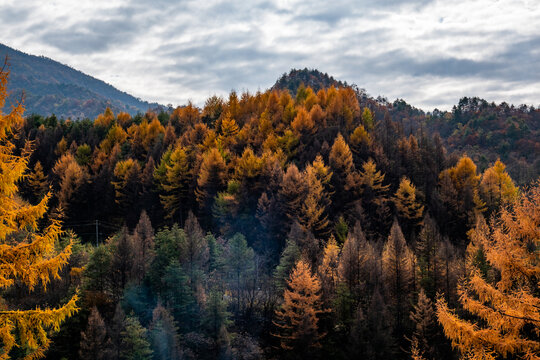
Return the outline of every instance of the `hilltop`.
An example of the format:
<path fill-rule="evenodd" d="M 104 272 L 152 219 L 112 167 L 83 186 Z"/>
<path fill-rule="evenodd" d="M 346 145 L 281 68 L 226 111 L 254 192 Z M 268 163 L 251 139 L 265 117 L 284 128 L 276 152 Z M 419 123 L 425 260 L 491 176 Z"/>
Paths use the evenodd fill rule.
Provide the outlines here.
<path fill-rule="evenodd" d="M 119 90 L 107 83 L 46 57 L 31 55 L 0 44 L 0 58 L 8 57 L 10 76 L 7 90 L 11 92 L 9 101 L 19 100 L 24 90 L 26 114 L 34 113 L 47 116 L 53 114 L 59 117 L 76 119 L 81 118 L 93 118 L 109 107 L 116 113 L 123 111 L 133 115 L 139 112 L 145 112 L 150 108 L 155 108 L 159 104 L 151 104 Z"/>

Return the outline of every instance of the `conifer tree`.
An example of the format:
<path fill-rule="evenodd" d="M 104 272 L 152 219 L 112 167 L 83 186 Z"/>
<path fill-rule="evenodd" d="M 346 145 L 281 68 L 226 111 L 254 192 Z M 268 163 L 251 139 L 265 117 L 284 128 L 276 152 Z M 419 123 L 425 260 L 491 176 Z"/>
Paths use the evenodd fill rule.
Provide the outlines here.
<path fill-rule="evenodd" d="M 394 203 L 398 212 L 398 216 L 401 218 L 411 222 L 413 225 L 417 225 L 421 221 L 423 214 L 424 206 L 419 203 L 417 199 L 417 191 L 415 186 L 405 177 L 403 177 L 400 182 L 398 190 L 396 192 L 394 199 Z"/>
<path fill-rule="evenodd" d="M 217 194 L 224 186 L 226 182 L 226 166 L 225 161 L 217 148 L 213 148 L 203 155 L 202 161 L 198 176 L 197 183 L 196 195 L 199 205 L 204 211 L 209 212 L 211 209 L 212 201 Z"/>
<path fill-rule="evenodd" d="M 10 142 L 11 137 L 23 123 L 22 115 L 24 110 L 23 104 L 19 103 L 14 106 L 9 114 L 5 114 L 0 110 L 0 255 L 2 261 L 0 268 L 0 289 L 7 289 L 16 284 L 25 286 L 31 291 L 40 285 L 45 289 L 52 279 L 58 279 L 60 270 L 67 264 L 72 250 L 71 243 L 59 252 L 55 251 L 56 242 L 63 233 L 61 229 L 61 221 L 53 220 L 42 232 L 38 232 L 38 221 L 45 215 L 50 194 L 45 195 L 37 205 L 29 205 L 19 199 L 17 183 L 26 171 L 29 153 L 26 149 L 21 156 L 14 154 L 14 145 Z M 4 307 L 0 313 L 0 359 L 9 359 L 11 350 L 15 347 L 20 347 L 26 359 L 36 359 L 44 356 L 44 352 L 50 345 L 48 330 L 58 330 L 62 322 L 77 310 L 75 294 L 66 304 L 59 308 L 49 308 L 29 310 L 9 309 Z M 0 109 L 4 108 L 7 92 L 8 72 L 3 69 L 0 72 Z M 15 241 L 15 235 L 20 235 L 19 240 Z"/>
<path fill-rule="evenodd" d="M 421 358 L 436 359 L 435 344 L 434 345 L 437 329 L 436 316 L 434 306 L 431 300 L 426 295 L 422 288 L 418 295 L 418 300 L 410 314 L 410 318 L 414 326 L 414 330 L 411 340 L 411 353 L 419 359 Z"/>
<path fill-rule="evenodd" d="M 141 213 L 140 219 L 136 227 L 132 236 L 133 252 L 133 276 L 137 279 L 140 284 L 144 278 L 153 259 L 154 255 L 154 231 L 150 219 L 144 209 Z"/>
<path fill-rule="evenodd" d="M 320 314 L 325 312 L 322 307 L 321 298 L 321 286 L 320 281 L 317 275 L 312 274 L 309 264 L 303 260 L 299 260 L 293 270 L 287 283 L 288 287 L 284 293 L 283 305 L 275 312 L 276 320 L 274 323 L 279 330 L 279 333 L 274 335 L 280 339 L 281 347 L 285 350 L 292 350 L 296 356 L 308 356 L 321 346 L 319 341 L 326 335 L 319 333 L 318 324 Z"/>
<path fill-rule="evenodd" d="M 300 258 L 301 254 L 300 250 L 296 241 L 292 239 L 288 239 L 282 253 L 278 264 L 274 272 L 274 276 L 276 287 L 280 290 L 285 289 L 287 280 L 294 266 Z"/>
<path fill-rule="evenodd" d="M 388 239 L 384 246 L 382 254 L 382 271 L 383 279 L 390 303 L 393 311 L 396 331 L 402 331 L 405 315 L 408 314 L 412 283 L 415 269 L 413 267 L 413 254 L 407 245 L 405 239 L 397 221 L 398 220 L 394 220 Z"/>
<path fill-rule="evenodd" d="M 322 262 L 317 270 L 321 280 L 324 297 L 328 300 L 333 293 L 334 293 L 339 280 L 338 271 L 340 248 L 337 244 L 335 238 L 331 236 L 326 245 L 323 251 Z"/>
<path fill-rule="evenodd" d="M 176 326 L 173 318 L 167 309 L 160 304 L 159 303 L 153 311 L 153 316 L 149 328 L 149 335 L 153 352 L 153 359 L 158 360 L 179 360 L 182 358 Z"/>
<path fill-rule="evenodd" d="M 97 360 L 108 359 L 109 355 L 106 346 L 106 339 L 107 333 L 105 323 L 96 307 L 93 307 L 91 310 L 86 330 L 81 333 L 81 340 L 79 354 L 81 360 Z"/>
<path fill-rule="evenodd" d="M 151 360 L 153 352 L 148 339 L 148 331 L 143 327 L 141 325 L 138 319 L 133 315 L 125 317 L 125 328 L 121 335 L 121 345 L 120 360 Z"/>
<path fill-rule="evenodd" d="M 374 127 L 374 122 L 373 115 L 369 108 L 365 107 L 362 114 L 362 122 L 364 126 L 367 130 L 372 130 Z"/>
<path fill-rule="evenodd" d="M 501 205 L 510 203 L 515 200 L 518 194 L 518 190 L 510 176 L 505 170 L 505 165 L 498 159 L 493 166 L 489 168 L 483 173 L 480 185 L 480 193 L 490 213 L 492 213 L 500 207 Z"/>
<path fill-rule="evenodd" d="M 470 244 L 467 250 L 468 256 L 468 275 L 458 289 L 461 304 L 466 311 L 479 319 L 470 321 L 458 317 L 454 311 L 449 309 L 445 300 L 441 297 L 437 302 L 437 316 L 444 329 L 445 335 L 452 341 L 452 345 L 460 351 L 462 355 L 478 359 L 494 359 L 498 356 L 506 357 L 513 356 L 531 359 L 540 358 L 540 302 L 538 294 L 538 274 L 540 274 L 540 263 L 538 258 L 540 219 L 540 181 L 536 183 L 527 193 L 523 194 L 508 207 L 503 207 L 497 215 L 487 224 L 482 217 L 478 218 L 475 228 L 470 231 Z M 497 280 L 490 280 L 483 273 L 476 259 L 479 251 L 483 252 L 487 263 L 499 275 Z"/>
<path fill-rule="evenodd" d="M 34 203 L 38 201 L 44 197 L 49 189 L 50 185 L 46 175 L 44 174 L 43 169 L 41 162 L 37 161 L 33 169 L 30 173 L 26 181 L 28 187 L 30 191 L 30 200 Z"/>
<path fill-rule="evenodd" d="M 159 196 L 165 212 L 167 218 L 174 218 L 177 214 L 182 222 L 183 218 L 183 208 L 185 208 L 187 196 L 189 189 L 189 184 L 191 180 L 188 157 L 186 151 L 183 147 L 179 146 L 178 145 L 170 155 L 169 161 L 166 165 L 166 170 L 164 178 L 165 181 L 161 184 L 162 188 L 166 194 Z"/>

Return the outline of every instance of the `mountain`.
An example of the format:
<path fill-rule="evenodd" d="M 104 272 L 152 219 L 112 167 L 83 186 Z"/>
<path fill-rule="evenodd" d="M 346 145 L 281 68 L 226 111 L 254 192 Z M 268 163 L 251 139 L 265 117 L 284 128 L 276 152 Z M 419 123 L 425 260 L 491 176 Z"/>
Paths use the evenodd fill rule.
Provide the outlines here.
<path fill-rule="evenodd" d="M 292 95 L 296 95 L 298 87 L 302 84 L 306 87 L 311 87 L 316 92 L 321 89 L 333 86 L 338 87 L 343 87 L 350 86 L 345 82 L 339 81 L 330 76 L 326 73 L 323 73 L 315 69 L 310 70 L 306 68 L 302 69 L 293 69 L 288 73 L 283 74 L 276 82 L 273 86 L 272 89 L 288 90 Z"/>
<path fill-rule="evenodd" d="M 30 55 L 0 44 L 0 55 L 2 59 L 8 56 L 10 74 L 8 89 L 11 93 L 9 100 L 14 101 L 19 100 L 24 90 L 26 114 L 32 114 L 49 115 L 54 114 L 58 117 L 71 118 L 93 118 L 104 111 L 106 107 L 110 107 L 115 113 L 122 111 L 134 114 L 141 112 L 145 112 L 150 108 L 157 108 L 158 104 L 153 104 L 143 101 L 117 89 L 111 85 L 51 59 L 41 56 Z"/>

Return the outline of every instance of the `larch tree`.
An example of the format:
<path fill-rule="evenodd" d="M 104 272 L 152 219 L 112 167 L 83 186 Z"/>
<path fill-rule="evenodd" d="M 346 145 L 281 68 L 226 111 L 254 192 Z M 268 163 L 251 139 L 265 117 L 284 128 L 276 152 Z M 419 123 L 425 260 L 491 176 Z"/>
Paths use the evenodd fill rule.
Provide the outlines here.
<path fill-rule="evenodd" d="M 26 180 L 27 186 L 30 194 L 29 195 L 31 201 L 36 202 L 43 198 L 46 194 L 50 187 L 49 181 L 46 175 L 44 174 L 42 165 L 38 160 L 33 169 L 28 176 Z"/>
<path fill-rule="evenodd" d="M 45 215 L 50 194 L 46 194 L 37 205 L 29 205 L 19 198 L 17 185 L 27 168 L 29 150 L 24 150 L 21 156 L 14 154 L 14 145 L 10 140 L 23 123 L 22 115 L 24 110 L 23 103 L 13 105 L 10 113 L 6 114 L 0 111 L 0 288 L 5 290 L 17 284 L 25 286 L 31 291 L 40 286 L 45 289 L 52 279 L 58 279 L 60 270 L 66 265 L 71 254 L 71 243 L 59 252 L 55 250 L 56 242 L 63 233 L 60 220 L 53 219 L 43 231 L 38 231 L 38 221 Z M 0 359 L 10 359 L 10 351 L 15 347 L 19 348 L 26 359 L 36 359 L 42 357 L 50 344 L 48 330 L 59 331 L 60 324 L 77 310 L 76 301 L 78 295 L 74 295 L 66 304 L 58 308 L 38 308 L 31 310 L 3 308 L 0 312 Z M 4 108 L 7 92 L 8 72 L 3 69 L 0 72 L 0 108 Z M 22 235 L 22 240 L 16 242 L 16 235 Z"/>
<path fill-rule="evenodd" d="M 412 290 L 414 271 L 413 265 L 414 263 L 413 259 L 414 255 L 407 245 L 400 227 L 396 219 L 393 224 L 389 235 L 382 252 L 382 274 L 385 287 L 393 313 L 395 317 L 395 328 L 398 332 L 403 330 L 405 316 L 408 312 Z"/>
<path fill-rule="evenodd" d="M 338 271 L 340 248 L 333 235 L 327 242 L 323 252 L 322 262 L 319 266 L 318 271 L 322 284 L 323 294 L 325 298 L 324 300 L 328 302 L 332 294 L 334 294 L 339 279 L 338 275 Z"/>
<path fill-rule="evenodd" d="M 103 360 L 108 359 L 109 355 L 113 355 L 108 353 L 106 346 L 107 329 L 104 321 L 95 305 L 91 310 L 86 330 L 81 333 L 81 338 L 79 354 L 81 360 Z"/>
<path fill-rule="evenodd" d="M 166 165 L 166 170 L 164 178 L 165 181 L 160 185 L 166 194 L 160 195 L 160 199 L 165 211 L 167 218 L 173 218 L 178 216 L 182 222 L 183 218 L 183 211 L 189 190 L 191 175 L 188 156 L 185 148 L 178 145 L 170 155 L 169 161 Z"/>
<path fill-rule="evenodd" d="M 282 349 L 287 350 L 293 350 L 296 355 L 303 355 L 308 356 L 316 349 L 320 347 L 319 341 L 325 336 L 319 332 L 318 323 L 320 315 L 326 311 L 322 308 L 320 280 L 316 274 L 312 274 L 309 264 L 303 260 L 299 260 L 293 270 L 287 283 L 288 286 L 284 293 L 283 303 L 279 309 L 275 313 L 276 320 L 273 322 L 280 331 L 274 336 L 279 337 Z"/>
<path fill-rule="evenodd" d="M 421 221 L 423 214 L 424 206 L 419 203 L 417 199 L 417 192 L 416 188 L 409 179 L 403 177 L 400 182 L 399 187 L 395 194 L 394 201 L 399 217 L 408 221 L 417 226 Z"/>
<path fill-rule="evenodd" d="M 426 296 L 425 292 L 421 289 L 418 295 L 418 300 L 410 314 L 410 319 L 414 325 L 413 334 L 411 340 L 411 352 L 413 360 L 418 360 L 426 358 L 431 359 L 437 358 L 435 355 L 435 346 L 434 342 L 437 331 L 437 320 L 433 302 Z"/>
<path fill-rule="evenodd" d="M 522 195 L 509 206 L 501 208 L 488 224 L 479 216 L 475 228 L 469 232 L 471 242 L 467 250 L 468 256 L 468 274 L 458 288 L 460 302 L 464 309 L 478 320 L 463 320 L 450 308 L 442 297 L 437 300 L 437 315 L 446 335 L 463 356 L 473 359 L 493 359 L 512 356 L 527 359 L 538 359 L 540 355 L 540 298 L 538 294 L 540 271 L 540 263 L 538 252 L 540 245 L 540 182 L 536 182 L 530 190 Z M 486 262 L 497 275 L 496 279 L 487 279 L 479 267 L 475 259 L 479 251 L 483 252 Z"/>
<path fill-rule="evenodd" d="M 329 156 L 329 163 L 334 175 L 332 178 L 332 184 L 335 190 L 334 201 L 333 200 L 334 207 L 339 206 L 343 206 L 351 200 L 349 194 L 345 190 L 347 177 L 354 172 L 355 168 L 354 167 L 352 152 L 341 134 L 338 134 L 331 148 Z"/>
<path fill-rule="evenodd" d="M 510 176 L 506 171 L 506 166 L 498 159 L 493 166 L 489 168 L 483 173 L 480 185 L 480 193 L 487 206 L 489 213 L 493 213 L 495 211 L 502 205 L 510 203 L 515 200 L 518 194 L 518 190 Z"/>
<path fill-rule="evenodd" d="M 133 267 L 132 271 L 135 278 L 140 283 L 142 282 L 154 257 L 154 231 L 150 219 L 145 211 L 143 210 L 138 223 L 135 228 L 132 238 L 133 250 Z"/>
<path fill-rule="evenodd" d="M 203 210 L 209 214 L 213 200 L 219 191 L 222 190 L 226 183 L 227 167 L 224 159 L 217 148 L 213 148 L 203 155 L 202 161 L 199 172 L 197 182 L 197 188 L 195 192 L 199 205 Z"/>

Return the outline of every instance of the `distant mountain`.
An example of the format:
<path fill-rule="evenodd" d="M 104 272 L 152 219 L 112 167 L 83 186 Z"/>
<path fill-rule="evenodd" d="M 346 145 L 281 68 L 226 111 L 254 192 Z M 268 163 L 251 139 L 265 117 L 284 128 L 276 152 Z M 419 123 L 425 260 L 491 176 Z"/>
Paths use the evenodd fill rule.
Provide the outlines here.
<path fill-rule="evenodd" d="M 2 60 L 8 55 L 10 74 L 8 89 L 11 93 L 10 100 L 19 100 L 23 90 L 25 94 L 25 114 L 29 115 L 33 113 L 47 116 L 53 114 L 60 117 L 76 119 L 81 118 L 94 118 L 109 106 L 115 113 L 123 111 L 133 114 L 140 112 L 145 112 L 150 108 L 157 108 L 158 104 L 153 104 L 143 101 L 117 89 L 106 83 L 46 57 L 30 55 L 0 44 L 0 56 Z"/>
<path fill-rule="evenodd" d="M 271 89 L 279 89 L 283 90 L 287 89 L 292 95 L 296 95 L 298 87 L 302 84 L 307 87 L 311 87 L 316 92 L 323 88 L 327 88 L 331 86 L 339 87 L 350 86 L 345 82 L 339 81 L 330 76 L 326 73 L 323 73 L 315 69 L 309 69 L 306 68 L 302 69 L 293 69 L 288 73 L 283 74 L 276 82 Z"/>

